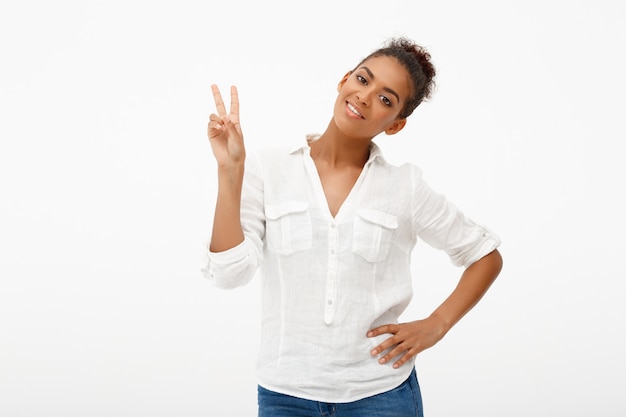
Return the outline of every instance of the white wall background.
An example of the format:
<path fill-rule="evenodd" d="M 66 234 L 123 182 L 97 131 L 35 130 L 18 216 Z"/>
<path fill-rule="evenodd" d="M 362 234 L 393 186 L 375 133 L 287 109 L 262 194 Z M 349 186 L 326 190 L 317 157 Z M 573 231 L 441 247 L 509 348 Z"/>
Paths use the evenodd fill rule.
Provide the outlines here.
<path fill-rule="evenodd" d="M 408 35 L 428 47 L 439 70 L 438 89 L 432 101 L 418 109 L 401 135 L 376 139 L 392 161 L 409 160 L 421 166 L 432 185 L 502 237 L 505 269 L 486 297 L 440 344 L 419 356 L 417 364 L 428 416 L 625 416 L 623 392 L 626 387 L 624 268 L 624 129 L 626 3 L 615 0 L 437 1 L 285 2 L 227 1 L 5 1 L 0 8 L 0 410 L 1 416 L 256 416 L 255 361 L 259 304 L 256 282 L 232 292 L 213 289 L 200 273 L 211 228 L 216 169 L 204 129 L 213 107 L 209 84 L 239 85 L 245 138 L 249 147 L 300 142 L 304 134 L 324 129 L 331 115 L 336 83 L 356 62 L 392 35 Z M 443 255 L 419 244 L 416 250 L 415 300 L 405 317 L 412 320 L 428 314 L 452 288 L 461 271 L 452 267 Z"/>

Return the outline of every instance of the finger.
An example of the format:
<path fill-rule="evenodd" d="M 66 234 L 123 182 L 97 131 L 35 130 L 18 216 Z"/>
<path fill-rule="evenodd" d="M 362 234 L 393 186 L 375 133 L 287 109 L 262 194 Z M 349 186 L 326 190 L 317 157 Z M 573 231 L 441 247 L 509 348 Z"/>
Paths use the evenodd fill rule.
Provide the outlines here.
<path fill-rule="evenodd" d="M 211 114 L 210 116 L 208 125 L 209 129 L 225 130 L 224 123 L 223 118 L 215 114 Z"/>
<path fill-rule="evenodd" d="M 223 117 L 216 114 L 212 114 L 209 116 L 209 120 L 215 122 L 219 123 L 223 123 Z"/>
<path fill-rule="evenodd" d="M 374 356 L 378 355 L 398 345 L 400 342 L 395 339 L 395 337 L 390 337 L 370 351 L 371 355 Z"/>
<path fill-rule="evenodd" d="M 404 355 L 397 361 L 393 364 L 393 368 L 398 368 L 407 362 L 414 356 L 415 356 L 415 353 L 411 353 L 410 351 L 406 351 Z"/>
<path fill-rule="evenodd" d="M 380 357 L 378 361 L 382 364 L 386 363 L 395 357 L 401 354 L 406 351 L 406 348 L 405 348 L 401 346 L 403 345 L 399 344 L 387 352 L 384 356 Z"/>
<path fill-rule="evenodd" d="M 226 114 L 226 110 L 221 94 L 217 85 L 213 84 L 211 87 L 218 115 L 223 116 L 227 115 Z"/>
<path fill-rule="evenodd" d="M 384 364 L 392 360 L 392 359 L 401 355 L 400 359 L 393 364 L 393 368 L 397 368 L 406 362 L 417 353 L 414 349 L 408 349 L 401 345 L 399 345 L 390 351 L 385 355 L 379 359 L 379 364 Z"/>
<path fill-rule="evenodd" d="M 238 121 L 233 119 L 230 114 L 223 118 L 224 122 L 224 126 L 229 132 L 234 137 L 241 137 L 241 129 Z"/>
<path fill-rule="evenodd" d="M 210 121 L 208 124 L 208 125 L 209 134 L 211 130 L 216 130 L 221 131 L 225 130 L 225 127 L 220 123 L 214 121 Z"/>
<path fill-rule="evenodd" d="M 368 332 L 366 336 L 369 337 L 374 337 L 385 333 L 394 334 L 397 332 L 397 326 L 393 325 L 384 325 L 376 328 L 372 329 Z"/>
<path fill-rule="evenodd" d="M 237 86 L 231 86 L 231 97 L 230 112 L 238 117 L 239 115 L 239 104 L 238 91 L 236 87 Z"/>

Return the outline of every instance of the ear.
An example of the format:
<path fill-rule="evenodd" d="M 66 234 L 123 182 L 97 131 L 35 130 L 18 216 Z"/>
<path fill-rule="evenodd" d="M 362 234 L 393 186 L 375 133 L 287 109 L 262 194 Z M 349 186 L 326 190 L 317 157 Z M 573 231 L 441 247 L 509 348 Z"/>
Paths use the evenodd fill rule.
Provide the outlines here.
<path fill-rule="evenodd" d="M 348 71 L 343 77 L 339 83 L 338 82 L 337 90 L 339 93 L 339 91 L 343 86 L 348 79 L 352 73 L 352 71 Z"/>
<path fill-rule="evenodd" d="M 401 130 L 403 129 L 406 124 L 406 118 L 400 118 L 402 119 L 397 119 L 388 127 L 384 130 L 387 135 L 392 135 L 397 133 Z"/>

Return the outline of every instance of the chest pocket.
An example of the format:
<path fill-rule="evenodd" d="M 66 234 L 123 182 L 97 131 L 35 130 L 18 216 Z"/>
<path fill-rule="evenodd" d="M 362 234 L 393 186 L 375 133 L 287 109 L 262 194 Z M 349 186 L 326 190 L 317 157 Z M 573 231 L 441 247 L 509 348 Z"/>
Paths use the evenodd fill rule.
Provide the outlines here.
<path fill-rule="evenodd" d="M 398 221 L 396 216 L 380 211 L 369 209 L 359 209 L 354 220 L 352 251 L 361 256 L 369 262 L 379 262 L 383 260 L 387 257 L 391 244 L 391 240 L 393 233 L 398 226 Z"/>
<path fill-rule="evenodd" d="M 269 250 L 284 255 L 288 255 L 295 252 L 310 249 L 312 246 L 312 228 L 310 214 L 308 210 L 308 206 L 307 202 L 291 201 L 274 204 L 267 204 L 265 207 L 266 221 L 266 244 Z"/>

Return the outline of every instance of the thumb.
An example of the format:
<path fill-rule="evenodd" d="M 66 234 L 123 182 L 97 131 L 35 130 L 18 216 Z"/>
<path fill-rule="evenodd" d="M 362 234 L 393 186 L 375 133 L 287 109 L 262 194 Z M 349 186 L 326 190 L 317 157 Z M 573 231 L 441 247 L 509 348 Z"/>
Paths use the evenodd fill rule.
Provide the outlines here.
<path fill-rule="evenodd" d="M 223 119 L 224 120 L 224 124 L 230 135 L 241 136 L 241 131 L 240 126 L 238 122 L 231 119 L 230 115 L 226 115 Z"/>

